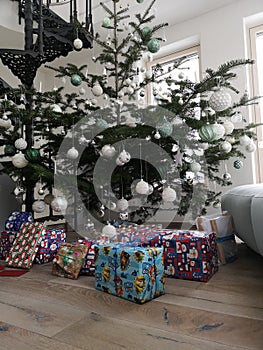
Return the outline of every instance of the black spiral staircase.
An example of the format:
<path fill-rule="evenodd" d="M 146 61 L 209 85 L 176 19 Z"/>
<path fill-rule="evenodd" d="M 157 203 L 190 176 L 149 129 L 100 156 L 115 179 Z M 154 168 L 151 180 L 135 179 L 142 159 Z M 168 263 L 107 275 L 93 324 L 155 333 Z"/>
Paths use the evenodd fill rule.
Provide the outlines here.
<path fill-rule="evenodd" d="M 61 56 L 67 56 L 69 52 L 74 51 L 73 41 L 77 37 L 83 41 L 83 48 L 91 48 L 93 31 L 91 7 L 91 0 L 82 0 L 86 6 L 86 12 L 85 23 L 81 24 L 78 20 L 77 5 L 77 0 L 68 0 L 70 8 L 69 19 L 69 23 L 59 16 L 51 9 L 51 5 L 55 3 L 67 4 L 65 0 L 11 0 L 18 2 L 18 10 L 19 24 L 24 18 L 25 24 L 24 28 L 25 38 L 24 50 L 10 49 L 0 49 L 0 57 L 2 61 L 22 83 L 28 87 L 32 86 L 38 69 L 41 65 L 47 62 L 51 62 Z M 34 26 L 35 22 L 37 25 L 36 29 Z"/>

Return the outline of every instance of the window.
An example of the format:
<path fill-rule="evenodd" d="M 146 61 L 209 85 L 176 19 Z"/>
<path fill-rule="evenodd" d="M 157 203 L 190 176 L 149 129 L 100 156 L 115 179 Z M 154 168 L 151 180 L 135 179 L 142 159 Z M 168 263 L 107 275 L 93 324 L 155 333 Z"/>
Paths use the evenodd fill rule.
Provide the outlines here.
<path fill-rule="evenodd" d="M 164 77 L 171 76 L 171 80 L 179 80 L 186 77 L 193 82 L 198 82 L 200 75 L 199 45 L 186 50 L 180 51 L 173 54 L 158 58 L 149 63 L 148 69 L 153 69 L 157 64 L 161 65 L 164 71 Z M 155 96 L 160 96 L 165 97 L 167 93 L 167 83 L 164 81 L 160 82 L 162 83 L 154 84 L 148 89 L 147 94 L 147 104 L 155 104 L 156 102 Z M 173 69 L 174 63 L 179 57 L 186 57 L 187 59 L 184 63 L 180 65 L 180 69 Z"/>
<path fill-rule="evenodd" d="M 250 56 L 255 62 L 251 70 L 251 96 L 263 96 L 263 25 L 249 29 Z M 263 182 L 263 126 L 261 126 L 256 129 L 258 142 L 258 147 L 254 155 L 255 167 L 255 182 Z M 258 104 L 254 106 L 253 114 L 254 122 L 257 123 L 263 123 L 263 100 L 261 97 Z"/>

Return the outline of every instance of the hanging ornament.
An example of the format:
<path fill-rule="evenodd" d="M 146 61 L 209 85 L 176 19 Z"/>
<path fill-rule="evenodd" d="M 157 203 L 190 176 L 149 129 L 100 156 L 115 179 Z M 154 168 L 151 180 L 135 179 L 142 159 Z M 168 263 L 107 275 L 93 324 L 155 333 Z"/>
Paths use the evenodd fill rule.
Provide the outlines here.
<path fill-rule="evenodd" d="M 25 193 L 26 192 L 24 187 L 21 186 L 17 186 L 14 190 L 14 194 L 16 197 L 23 196 Z"/>
<path fill-rule="evenodd" d="M 107 120 L 106 122 L 105 120 L 100 118 L 100 120 L 99 118 L 96 122 L 96 127 L 101 128 L 99 129 L 104 129 L 108 128 L 109 124 L 108 126 Z"/>
<path fill-rule="evenodd" d="M 25 151 L 25 154 L 24 154 L 27 161 L 32 163 L 36 163 L 40 161 L 41 157 L 40 155 L 40 151 L 38 149 L 30 148 Z"/>
<path fill-rule="evenodd" d="M 131 155 L 125 150 L 123 150 L 119 155 L 118 157 L 120 161 L 124 163 L 128 163 L 130 161 L 131 157 Z"/>
<path fill-rule="evenodd" d="M 12 156 L 16 153 L 16 149 L 13 145 L 7 144 L 9 145 L 5 145 L 4 148 L 4 154 L 7 156 Z"/>
<path fill-rule="evenodd" d="M 73 74 L 71 77 L 71 83 L 73 86 L 77 86 L 81 85 L 82 81 L 82 78 L 77 74 Z"/>
<path fill-rule="evenodd" d="M 224 139 L 231 144 L 234 144 L 236 141 L 234 137 L 228 136 Z"/>
<path fill-rule="evenodd" d="M 163 137 L 166 137 L 171 135 L 173 131 L 173 125 L 169 122 L 165 120 L 161 122 L 160 122 L 156 125 L 156 129 L 158 129 L 158 130 Z"/>
<path fill-rule="evenodd" d="M 206 142 L 201 142 L 200 144 L 200 148 L 204 150 L 207 150 L 209 148 L 209 144 Z"/>
<path fill-rule="evenodd" d="M 77 50 L 81 50 L 83 46 L 83 43 L 81 39 L 77 38 L 76 38 L 73 43 L 74 48 Z"/>
<path fill-rule="evenodd" d="M 232 146 L 229 142 L 225 141 L 223 141 L 220 145 L 220 150 L 221 150 L 226 153 L 228 153 L 232 150 Z"/>
<path fill-rule="evenodd" d="M 116 160 L 116 165 L 121 166 L 122 166 L 126 163 L 123 162 L 118 158 Z"/>
<path fill-rule="evenodd" d="M 151 79 L 153 75 L 152 70 L 150 69 L 148 69 L 145 74 L 146 79 Z"/>
<path fill-rule="evenodd" d="M 142 29 L 142 35 L 144 38 L 148 36 L 151 32 L 151 28 L 147 26 L 143 28 Z"/>
<path fill-rule="evenodd" d="M 115 155 L 116 151 L 116 150 L 112 145 L 106 144 L 108 145 L 104 145 L 101 150 L 100 154 L 104 157 L 109 159 L 113 157 Z"/>
<path fill-rule="evenodd" d="M 154 189 L 152 185 L 150 183 L 148 186 L 148 190 L 147 195 L 151 195 L 153 193 Z"/>
<path fill-rule="evenodd" d="M 227 181 L 231 180 L 231 174 L 227 172 L 223 174 L 223 178 L 226 182 Z"/>
<path fill-rule="evenodd" d="M 243 162 L 240 160 L 235 160 L 233 164 L 234 168 L 238 169 L 238 170 L 242 168 L 243 166 Z"/>
<path fill-rule="evenodd" d="M 103 90 L 99 83 L 97 81 L 92 88 L 92 92 L 94 96 L 98 97 L 102 95 L 103 94 Z"/>
<path fill-rule="evenodd" d="M 192 172 L 199 172 L 201 171 L 201 167 L 200 163 L 194 161 L 190 164 L 190 168 Z"/>
<path fill-rule="evenodd" d="M 0 118 L 0 127 L 7 129 L 9 129 L 12 125 L 12 123 L 10 119 L 8 118 L 9 119 Z"/>
<path fill-rule="evenodd" d="M 61 212 L 65 210 L 66 209 L 68 204 L 66 199 L 64 197 L 60 196 L 56 197 L 52 200 L 51 204 L 50 204 L 52 209 L 57 212 Z"/>
<path fill-rule="evenodd" d="M 125 125 L 129 126 L 127 127 L 131 127 L 133 128 L 137 126 L 136 121 L 136 119 L 135 118 L 131 116 L 127 116 L 125 121 Z"/>
<path fill-rule="evenodd" d="M 239 112 L 235 113 L 232 117 L 231 115 L 231 120 L 233 123 L 237 123 L 242 122 L 243 118 L 242 114 Z"/>
<path fill-rule="evenodd" d="M 231 107 L 232 103 L 231 95 L 223 88 L 218 89 L 220 90 L 214 92 L 211 96 L 209 100 L 209 105 L 214 111 L 219 112 L 223 111 Z"/>
<path fill-rule="evenodd" d="M 38 194 L 41 195 L 43 195 L 45 192 L 43 188 L 41 186 L 38 190 Z"/>
<path fill-rule="evenodd" d="M 41 213 L 45 211 L 46 206 L 45 202 L 41 200 L 36 200 L 38 201 L 34 201 L 32 205 L 32 210 L 36 213 Z"/>
<path fill-rule="evenodd" d="M 102 22 L 102 27 L 106 28 L 110 27 L 111 23 L 111 21 L 109 17 L 105 17 Z"/>
<path fill-rule="evenodd" d="M 108 223 L 108 224 L 103 227 L 102 231 L 102 235 L 110 238 L 114 238 L 116 235 L 116 228 L 112 225 Z"/>
<path fill-rule="evenodd" d="M 181 71 L 178 75 L 178 78 L 181 80 L 183 80 L 185 77 L 184 73 L 182 72 Z"/>
<path fill-rule="evenodd" d="M 103 216 L 104 218 L 105 213 L 106 212 L 102 209 L 99 209 L 98 214 L 98 216 L 102 218 Z"/>
<path fill-rule="evenodd" d="M 234 128 L 234 124 L 230 121 L 225 121 L 223 124 L 224 130 L 225 128 L 225 134 L 228 135 L 229 135 L 233 132 Z"/>
<path fill-rule="evenodd" d="M 161 135 L 158 130 L 157 130 L 155 134 L 154 133 L 154 138 L 158 140 L 159 139 L 161 138 Z"/>
<path fill-rule="evenodd" d="M 15 154 L 12 158 L 12 161 L 13 165 L 17 168 L 23 168 L 27 166 L 28 164 L 28 162 L 25 157 L 24 154 L 20 153 L 17 153 L 19 154 Z"/>
<path fill-rule="evenodd" d="M 79 140 L 79 144 L 82 145 L 86 143 L 87 141 L 87 140 L 83 134 L 82 136 L 80 136 Z"/>
<path fill-rule="evenodd" d="M 246 147 L 246 151 L 250 153 L 254 152 L 256 150 L 256 146 L 254 142 L 252 140 Z"/>
<path fill-rule="evenodd" d="M 26 140 L 22 139 L 24 138 L 20 138 L 16 140 L 14 144 L 17 149 L 19 150 L 23 150 L 27 148 L 27 144 Z"/>
<path fill-rule="evenodd" d="M 175 201 L 177 197 L 176 192 L 176 191 L 169 186 L 167 187 L 163 190 L 162 195 L 163 202 L 168 203 Z"/>
<path fill-rule="evenodd" d="M 216 138 L 216 134 L 214 129 L 212 125 L 210 124 L 205 124 L 207 125 L 203 125 L 199 130 L 199 137 L 200 137 L 202 141 L 209 142 L 213 142 Z"/>
<path fill-rule="evenodd" d="M 246 146 L 250 144 L 251 143 L 251 139 L 250 137 L 246 135 L 242 135 L 239 139 L 240 145 L 242 146 Z"/>
<path fill-rule="evenodd" d="M 157 53 L 160 49 L 160 43 L 158 39 L 154 38 L 152 38 L 147 44 L 147 46 L 148 50 L 152 53 Z"/>
<path fill-rule="evenodd" d="M 146 195 L 148 193 L 149 189 L 149 184 L 142 179 L 136 184 L 136 185 L 135 189 L 138 194 Z"/>
<path fill-rule="evenodd" d="M 51 204 L 51 203 L 54 199 L 55 198 L 54 195 L 50 194 L 47 194 L 44 198 L 44 202 L 49 205 Z"/>
<path fill-rule="evenodd" d="M 86 91 L 82 86 L 79 90 L 80 95 L 85 95 Z"/>
<path fill-rule="evenodd" d="M 218 140 L 224 136 L 225 134 L 225 129 L 223 125 L 221 124 L 216 123 L 212 125 L 213 128 L 215 132 L 215 139 Z"/>
<path fill-rule="evenodd" d="M 120 220 L 125 221 L 129 220 L 128 219 L 128 212 L 122 212 L 122 214 L 121 212 L 119 216 Z"/>
<path fill-rule="evenodd" d="M 118 200 L 116 204 L 118 209 L 121 211 L 125 211 L 129 206 L 129 205 L 128 201 L 124 198 L 123 197 L 119 200 Z"/>
<path fill-rule="evenodd" d="M 216 208 L 220 208 L 221 204 L 220 200 L 218 199 L 213 202 L 213 207 Z"/>
<path fill-rule="evenodd" d="M 61 107 L 57 104 L 52 104 L 50 107 L 52 111 L 56 113 L 61 113 L 59 114 L 63 113 Z"/>
<path fill-rule="evenodd" d="M 76 160 L 78 158 L 79 154 L 78 150 L 73 146 L 73 147 L 68 150 L 67 153 L 67 158 L 71 159 L 72 160 Z"/>

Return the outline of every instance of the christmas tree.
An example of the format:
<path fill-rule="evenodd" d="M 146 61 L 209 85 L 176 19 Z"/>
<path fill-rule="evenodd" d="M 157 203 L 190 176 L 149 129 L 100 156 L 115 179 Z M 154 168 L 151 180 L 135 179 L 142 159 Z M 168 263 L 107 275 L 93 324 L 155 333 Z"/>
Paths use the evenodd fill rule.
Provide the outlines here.
<path fill-rule="evenodd" d="M 234 104 L 228 90 L 238 93 L 230 80 L 235 77 L 234 68 L 253 63 L 248 60 L 238 60 L 225 63 L 215 71 L 209 68 L 203 81 L 193 83 L 183 76 L 180 66 L 188 59 L 183 57 L 175 61 L 172 69 L 180 72 L 178 80 L 173 80 L 170 75 L 171 68 L 167 71 L 159 64 L 150 71 L 145 69 L 145 62 L 152 60 L 152 54 L 159 51 L 162 39 L 157 32 L 167 24 L 149 26 L 155 16 L 151 13 L 156 0 L 151 1 L 144 13 L 136 15 L 134 20 L 129 17 L 129 7 L 123 7 L 119 1 L 113 0 L 110 6 L 102 3 L 105 14 L 102 25 L 107 32 L 105 38 L 98 34 L 91 37 L 100 51 L 91 59 L 97 64 L 102 65 L 101 74 L 94 74 L 88 71 L 86 65 L 79 67 L 71 63 L 64 67 L 52 68 L 61 80 L 70 79 L 71 84 L 79 89 L 77 93 L 64 93 L 63 86 L 43 93 L 23 86 L 4 95 L 1 106 L 3 116 L 0 123 L 2 134 L 1 145 L 4 145 L 4 156 L 12 157 L 9 162 L 3 162 L 4 169 L 17 183 L 16 194 L 25 196 L 26 190 L 37 188 L 33 198 L 26 198 L 27 208 L 42 213 L 48 204 L 56 213 L 62 213 L 76 230 L 79 215 L 91 228 L 94 222 L 104 222 L 114 219 L 141 223 L 150 218 L 159 218 L 163 210 L 171 211 L 171 222 L 176 214 L 184 216 L 190 213 L 191 219 L 204 212 L 209 204 L 218 205 L 220 193 L 210 188 L 209 182 L 225 186 L 231 184 L 231 175 L 227 172 L 219 175 L 219 165 L 233 158 L 235 168 L 243 166 L 240 158 L 245 156 L 240 150 L 240 145 L 245 145 L 248 152 L 255 150 L 253 129 L 255 125 L 247 124 L 237 129 L 233 123 L 242 121 L 241 107 L 255 103 L 256 98 L 249 99 L 246 93 Z M 143 99 L 148 84 L 161 84 L 164 80 L 168 86 L 166 96 L 156 96 L 156 104 L 152 106 L 137 103 Z M 25 143 L 24 125 L 32 122 L 30 146 Z M 32 101 L 30 110 L 25 108 L 25 96 Z M 83 44 L 79 38 L 75 44 L 79 50 Z M 90 100 L 85 97 L 88 91 L 91 96 Z M 77 23 L 80 29 L 83 24 Z"/>

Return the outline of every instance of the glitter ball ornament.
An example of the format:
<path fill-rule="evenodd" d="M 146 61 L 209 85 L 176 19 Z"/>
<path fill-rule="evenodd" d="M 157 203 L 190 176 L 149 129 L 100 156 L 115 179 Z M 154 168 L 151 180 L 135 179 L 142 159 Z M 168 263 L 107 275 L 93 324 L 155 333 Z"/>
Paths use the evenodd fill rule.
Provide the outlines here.
<path fill-rule="evenodd" d="M 52 104 L 50 107 L 51 110 L 56 113 L 62 113 L 62 111 L 61 107 L 57 104 Z"/>
<path fill-rule="evenodd" d="M 211 142 L 215 140 L 216 138 L 216 134 L 214 129 L 212 125 L 210 124 L 205 124 L 207 125 L 203 125 L 199 130 L 199 136 L 201 140 L 207 142 Z"/>
<path fill-rule="evenodd" d="M 14 144 L 17 149 L 19 150 L 23 150 L 27 148 L 27 144 L 26 140 L 22 139 L 24 138 L 20 138 L 16 140 Z"/>
<path fill-rule="evenodd" d="M 83 44 L 82 40 L 81 40 L 78 38 L 76 38 L 73 43 L 74 48 L 77 50 L 81 50 L 83 46 Z"/>
<path fill-rule="evenodd" d="M 136 185 L 135 189 L 138 194 L 146 195 L 148 192 L 149 188 L 149 184 L 142 179 L 136 184 Z"/>
<path fill-rule="evenodd" d="M 212 94 L 209 100 L 209 105 L 214 111 L 219 112 L 223 111 L 231 107 L 232 102 L 231 95 L 223 88 L 220 89 Z"/>
<path fill-rule="evenodd" d="M 41 213 L 45 211 L 46 206 L 45 202 L 41 200 L 38 200 L 34 202 L 33 201 L 32 208 L 35 213 Z"/>
<path fill-rule="evenodd" d="M 169 186 L 165 188 L 162 193 L 162 198 L 165 203 L 174 202 L 172 201 L 176 200 L 177 194 L 176 196 L 176 191 Z"/>
<path fill-rule="evenodd" d="M 70 80 L 72 85 L 74 86 L 78 86 L 81 85 L 82 81 L 82 79 L 78 74 L 74 74 L 71 76 L 71 80 Z"/>
<path fill-rule="evenodd" d="M 12 158 L 12 161 L 13 165 L 17 168 L 23 168 L 27 166 L 28 164 L 28 162 L 25 157 L 24 154 L 20 153 L 17 153 L 19 154 L 15 154 Z"/>
<path fill-rule="evenodd" d="M 92 88 L 92 92 L 94 96 L 98 97 L 102 95 L 103 94 L 103 90 L 99 83 L 97 82 Z"/>
<path fill-rule="evenodd" d="M 215 137 L 216 140 L 218 140 L 224 136 L 225 134 L 225 129 L 223 125 L 221 124 L 216 123 L 212 125 L 216 136 Z"/>
<path fill-rule="evenodd" d="M 123 221 L 127 221 L 128 219 L 128 212 L 122 212 L 124 213 L 120 213 L 119 218 Z"/>
<path fill-rule="evenodd" d="M 228 153 L 232 150 L 232 146 L 229 142 L 225 141 L 221 143 L 220 146 L 220 150 L 221 150 L 226 153 Z"/>
<path fill-rule="evenodd" d="M 170 122 L 166 121 L 161 121 L 163 122 L 159 122 L 156 126 L 156 130 L 157 128 L 158 130 L 161 135 L 161 136 L 166 137 L 171 135 L 173 131 L 173 126 Z"/>
<path fill-rule="evenodd" d="M 66 209 L 68 204 L 66 199 L 64 197 L 60 196 L 56 197 L 52 200 L 51 204 L 50 204 L 52 209 L 57 212 L 61 212 L 65 210 Z"/>
<path fill-rule="evenodd" d="M 148 50 L 152 53 L 157 53 L 160 49 L 160 43 L 158 39 L 152 38 L 147 44 L 147 46 Z"/>
<path fill-rule="evenodd" d="M 201 171 L 201 167 L 200 163 L 194 161 L 194 162 L 191 163 L 190 166 L 192 172 L 197 172 Z"/>
<path fill-rule="evenodd" d="M 74 147 L 70 148 L 67 152 L 67 158 L 73 160 L 77 159 L 79 154 L 78 150 Z"/>
<path fill-rule="evenodd" d="M 224 175 L 223 173 L 223 178 L 225 181 L 229 181 L 231 178 L 231 174 L 229 173 L 225 173 Z"/>
<path fill-rule="evenodd" d="M 250 144 L 251 143 L 251 139 L 250 137 L 246 135 L 242 135 L 239 139 L 240 145 L 242 146 L 246 146 Z"/>
<path fill-rule="evenodd" d="M 110 159 L 111 158 L 115 155 L 116 151 L 116 150 L 112 145 L 106 144 L 108 145 L 104 145 L 101 150 L 101 155 L 106 158 Z"/>
<path fill-rule="evenodd" d="M 122 197 L 121 199 L 117 201 L 116 206 L 117 204 L 117 209 L 119 209 L 121 211 L 125 211 L 129 206 L 129 205 L 128 201 L 124 198 Z"/>
<path fill-rule="evenodd" d="M 247 152 L 251 153 L 255 151 L 256 150 L 256 146 L 254 142 L 252 141 L 245 147 L 247 148 L 245 148 Z"/>
<path fill-rule="evenodd" d="M 230 121 L 225 121 L 223 124 L 224 130 L 225 128 L 225 134 L 228 135 L 229 135 L 233 132 L 234 128 L 234 124 Z"/>
<path fill-rule="evenodd" d="M 6 119 L 0 118 L 0 127 L 2 127 L 6 129 L 9 129 L 12 125 L 11 121 L 10 119 Z"/>
<path fill-rule="evenodd" d="M 32 163 L 36 163 L 40 161 L 41 157 L 40 152 L 38 149 L 30 148 L 25 151 L 25 155 L 24 155 L 27 161 Z"/>
<path fill-rule="evenodd" d="M 113 225 L 109 224 L 108 224 L 104 226 L 102 230 L 102 235 L 110 238 L 114 238 L 116 235 L 116 229 Z"/>
<path fill-rule="evenodd" d="M 235 160 L 233 164 L 234 168 L 239 170 L 240 169 L 243 167 L 243 162 L 240 160 Z"/>

